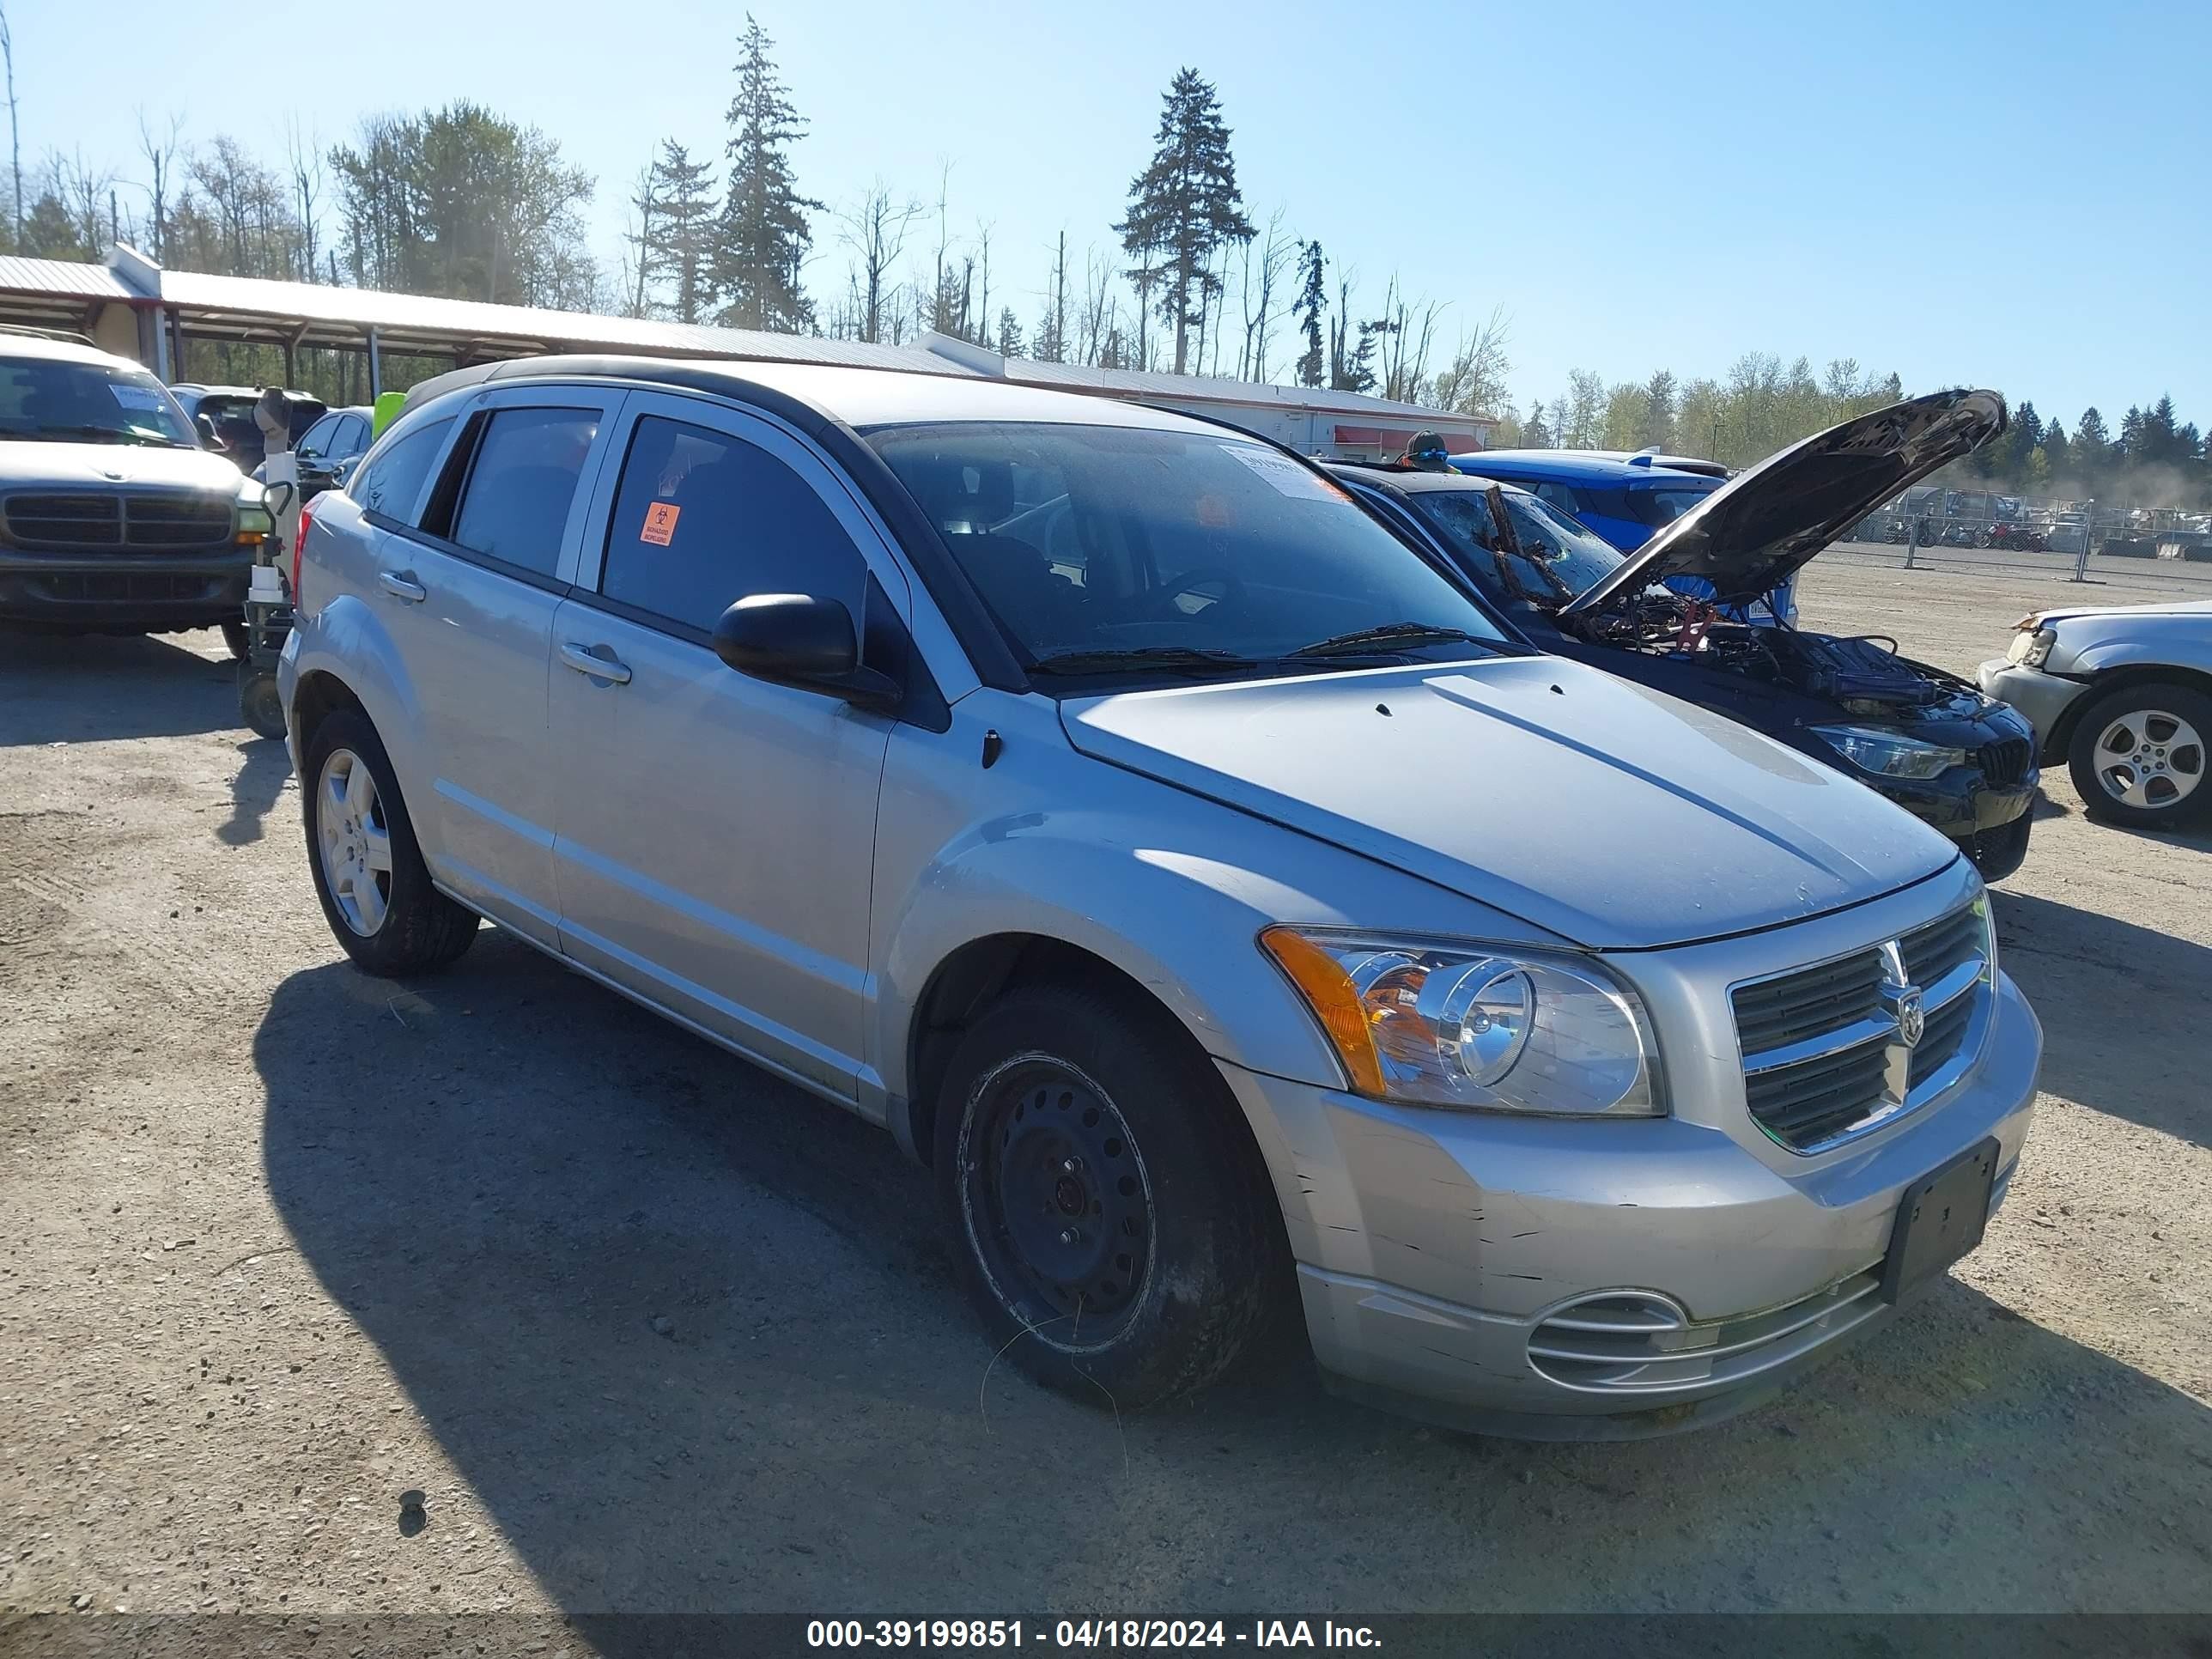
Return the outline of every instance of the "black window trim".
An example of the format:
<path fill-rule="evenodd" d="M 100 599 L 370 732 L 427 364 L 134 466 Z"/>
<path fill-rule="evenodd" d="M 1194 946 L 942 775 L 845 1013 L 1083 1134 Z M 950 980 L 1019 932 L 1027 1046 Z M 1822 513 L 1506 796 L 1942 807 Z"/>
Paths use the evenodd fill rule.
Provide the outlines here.
<path fill-rule="evenodd" d="M 868 663 L 871 623 L 880 603 L 880 624 L 897 631 L 896 662 L 884 669 L 902 685 L 902 701 L 887 715 L 892 720 L 939 733 L 951 728 L 951 709 L 914 638 L 913 632 L 864 550 L 855 544 L 864 582 L 862 613 L 853 617 L 865 665 Z M 633 625 L 713 653 L 712 631 L 608 595 L 597 587 L 574 583 L 565 585 L 564 596 L 584 608 L 601 611 Z M 615 506 L 619 496 L 621 476 L 641 425 L 649 418 L 685 423 L 647 408 L 624 410 L 620 456 L 610 450 L 608 461 L 616 470 L 605 490 L 605 521 L 594 581 L 604 584 L 615 527 Z M 746 441 L 741 434 L 717 433 L 711 428 L 698 428 L 710 435 Z M 417 532 L 413 538 L 447 549 Z M 816 488 L 804 476 L 794 473 L 804 488 Z M 477 562 L 498 564 L 478 555 Z M 736 412 L 757 414 L 739 405 Z"/>
<path fill-rule="evenodd" d="M 441 504 L 450 515 L 465 499 L 481 448 L 482 437 L 495 414 L 514 409 L 552 409 L 592 413 L 603 422 L 615 421 L 622 411 L 618 397 L 605 409 L 551 401 L 522 400 L 479 403 L 477 407 L 457 410 L 453 417 L 461 422 L 461 431 L 451 439 L 443 462 L 430 482 L 422 506 L 426 515 L 450 486 L 450 498 Z M 455 541 L 448 536 L 393 520 L 380 513 L 364 510 L 364 519 L 377 527 L 419 545 L 557 597 L 578 598 L 580 589 L 553 574 L 523 567 Z M 580 471 L 569 510 L 585 492 L 586 479 Z"/>

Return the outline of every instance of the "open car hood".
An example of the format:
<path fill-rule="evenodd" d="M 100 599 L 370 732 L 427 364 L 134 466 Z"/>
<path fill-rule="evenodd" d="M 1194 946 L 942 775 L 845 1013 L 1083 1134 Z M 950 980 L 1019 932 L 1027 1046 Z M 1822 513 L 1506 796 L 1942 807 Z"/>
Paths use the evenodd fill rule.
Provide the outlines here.
<path fill-rule="evenodd" d="M 1887 499 L 2005 430 L 2007 413 L 2003 398 L 1994 391 L 1954 390 L 1909 400 L 1856 417 L 1788 447 L 1737 476 L 1650 538 L 1614 570 L 1563 607 L 1562 617 L 1588 615 L 1671 577 L 1698 576 L 1713 583 L 1717 604 L 1746 605 L 1772 592 L 1812 556 Z"/>

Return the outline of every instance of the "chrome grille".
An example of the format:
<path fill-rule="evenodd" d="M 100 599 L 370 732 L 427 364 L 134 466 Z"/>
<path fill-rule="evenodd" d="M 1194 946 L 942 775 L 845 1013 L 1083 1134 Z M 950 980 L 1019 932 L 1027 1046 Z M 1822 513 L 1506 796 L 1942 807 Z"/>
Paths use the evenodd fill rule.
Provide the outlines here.
<path fill-rule="evenodd" d="M 1754 1120 L 1770 1137 L 1796 1152 L 1815 1152 L 1866 1131 L 1947 1089 L 1974 1056 L 1986 1024 L 1996 967 L 1986 896 L 1941 919 L 1848 957 L 1734 988 L 1731 994 L 1746 1077 L 1747 1104 Z"/>
<path fill-rule="evenodd" d="M 1573 1302 L 1540 1322 L 1530 1333 L 1527 1350 L 1530 1366 L 1551 1381 L 1581 1390 L 1627 1395 L 1705 1383 L 1731 1383 L 1784 1364 L 1846 1332 L 1881 1310 L 1879 1263 L 1808 1297 L 1759 1313 L 1694 1322 L 1668 1298 L 1639 1291 L 1609 1292 Z"/>
<path fill-rule="evenodd" d="M 12 494 L 1 504 L 9 542 L 27 550 L 73 551 L 91 549 L 187 550 L 220 546 L 233 539 L 233 505 L 227 497 L 180 490 L 88 494 Z"/>

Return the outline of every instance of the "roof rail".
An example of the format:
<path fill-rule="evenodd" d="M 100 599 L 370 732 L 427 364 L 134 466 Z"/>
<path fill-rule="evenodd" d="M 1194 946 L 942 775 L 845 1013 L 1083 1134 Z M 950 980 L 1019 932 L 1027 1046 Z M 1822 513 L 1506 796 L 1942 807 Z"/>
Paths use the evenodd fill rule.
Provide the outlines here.
<path fill-rule="evenodd" d="M 17 325 L 0 324 L 0 334 L 40 338 L 63 343 L 74 343 L 97 349 L 96 342 L 80 331 Z"/>

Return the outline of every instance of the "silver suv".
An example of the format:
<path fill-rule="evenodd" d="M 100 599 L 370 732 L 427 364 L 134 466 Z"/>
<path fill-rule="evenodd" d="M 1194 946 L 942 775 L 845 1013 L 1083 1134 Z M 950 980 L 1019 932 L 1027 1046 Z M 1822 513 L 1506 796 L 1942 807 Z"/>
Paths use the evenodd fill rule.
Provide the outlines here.
<path fill-rule="evenodd" d="M 821 368 L 555 358 L 474 368 L 426 384 L 344 487 L 313 502 L 282 678 L 316 888 L 338 942 L 372 974 L 434 969 L 465 951 L 483 918 L 757 1064 L 886 1127 L 932 1174 L 988 1335 L 1042 1380 L 1131 1407 L 1194 1391 L 1222 1374 L 1292 1293 L 1332 1385 L 1445 1421 L 1577 1437 L 1660 1431 L 1737 1410 L 1924 1286 L 1978 1240 L 2027 1136 L 2041 1032 L 1996 959 L 1982 884 L 1950 843 L 1868 790 L 1735 723 L 1508 641 L 1480 603 L 1302 460 L 1223 427 L 1109 401 L 932 376 Z"/>

